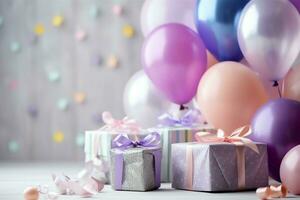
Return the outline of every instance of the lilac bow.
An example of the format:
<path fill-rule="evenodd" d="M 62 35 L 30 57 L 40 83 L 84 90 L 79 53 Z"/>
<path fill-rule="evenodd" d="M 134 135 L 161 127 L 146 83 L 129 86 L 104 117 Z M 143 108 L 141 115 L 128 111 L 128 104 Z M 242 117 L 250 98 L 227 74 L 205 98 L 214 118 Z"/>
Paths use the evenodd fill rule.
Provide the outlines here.
<path fill-rule="evenodd" d="M 130 139 L 127 134 L 119 134 L 112 142 L 112 148 L 118 148 L 125 149 L 123 148 L 141 147 L 155 147 L 159 145 L 160 143 L 160 134 L 156 132 L 153 132 L 149 134 L 141 140 L 139 140 L 135 141 Z"/>
<path fill-rule="evenodd" d="M 162 125 L 169 126 L 192 126 L 192 125 L 200 122 L 200 116 L 201 116 L 199 111 L 194 109 L 193 109 L 191 110 L 190 110 L 181 117 L 182 118 L 176 119 L 175 117 L 168 113 L 162 114 L 164 115 L 159 116 L 158 120 L 160 121 Z"/>
<path fill-rule="evenodd" d="M 114 181 L 116 190 L 121 190 L 122 188 L 124 164 L 123 150 L 128 148 L 147 147 L 155 147 L 159 146 L 160 142 L 160 134 L 156 132 L 152 132 L 146 136 L 141 140 L 134 141 L 129 138 L 127 134 L 119 134 L 112 142 L 112 147 L 120 149 L 115 156 L 115 179 Z M 154 161 L 155 186 L 159 187 L 160 186 L 161 168 L 161 164 L 160 166 L 162 156 L 161 153 L 161 149 L 157 149 L 152 152 Z"/>

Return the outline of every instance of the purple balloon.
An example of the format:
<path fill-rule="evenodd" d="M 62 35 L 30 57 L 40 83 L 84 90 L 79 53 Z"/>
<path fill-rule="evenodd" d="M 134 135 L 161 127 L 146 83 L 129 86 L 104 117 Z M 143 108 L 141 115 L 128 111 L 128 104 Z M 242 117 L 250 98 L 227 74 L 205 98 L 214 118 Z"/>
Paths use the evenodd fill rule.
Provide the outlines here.
<path fill-rule="evenodd" d="M 300 0 L 290 0 L 290 1 L 297 9 L 300 14 Z"/>
<path fill-rule="evenodd" d="M 187 103 L 195 96 L 199 81 L 206 69 L 207 62 L 206 49 L 200 37 L 192 30 L 185 26 L 180 24 L 170 23 L 161 26 L 154 30 L 145 40 L 142 51 L 142 62 L 146 73 L 158 89 L 171 101 L 180 105 Z"/>
<path fill-rule="evenodd" d="M 281 162 L 286 153 L 295 146 L 300 144 L 300 102 L 292 100 L 282 98 L 270 101 L 259 109 L 255 115 L 252 122 L 253 134 L 251 135 L 251 139 L 258 142 L 262 142 L 267 144 L 268 148 L 269 166 L 270 176 L 276 180 L 280 181 L 279 171 Z"/>

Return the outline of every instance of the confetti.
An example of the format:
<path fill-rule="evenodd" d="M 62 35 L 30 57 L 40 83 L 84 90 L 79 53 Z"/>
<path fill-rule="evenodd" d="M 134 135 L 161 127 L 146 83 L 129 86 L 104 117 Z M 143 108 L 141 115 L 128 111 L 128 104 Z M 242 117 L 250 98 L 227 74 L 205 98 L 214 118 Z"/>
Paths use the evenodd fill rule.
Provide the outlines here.
<path fill-rule="evenodd" d="M 57 131 L 53 133 L 52 138 L 55 143 L 59 143 L 63 142 L 64 138 L 64 133 L 61 131 Z"/>
<path fill-rule="evenodd" d="M 76 137 L 76 138 L 75 142 L 77 146 L 82 147 L 84 146 L 85 138 L 83 133 L 79 133 Z"/>
<path fill-rule="evenodd" d="M 87 33 L 83 30 L 78 30 L 75 34 L 75 39 L 79 41 L 82 41 L 86 39 L 87 37 Z"/>
<path fill-rule="evenodd" d="M 83 104 L 86 100 L 86 94 L 82 92 L 76 92 L 74 95 L 74 101 L 79 104 Z"/>
<path fill-rule="evenodd" d="M 103 123 L 102 117 L 102 113 L 94 113 L 92 116 L 92 121 L 96 124 L 98 125 Z"/>
<path fill-rule="evenodd" d="M 18 143 L 19 142 L 14 141 L 10 141 L 8 144 L 8 148 L 10 152 L 14 153 L 18 151 L 19 151 L 20 147 Z"/>
<path fill-rule="evenodd" d="M 107 66 L 112 69 L 117 68 L 119 63 L 119 62 L 116 56 L 114 55 L 110 55 L 107 60 Z"/>
<path fill-rule="evenodd" d="M 11 90 L 16 90 L 18 86 L 18 81 L 16 80 L 11 80 L 8 85 L 8 88 Z"/>
<path fill-rule="evenodd" d="M 60 80 L 61 76 L 59 72 L 57 71 L 51 71 L 49 72 L 48 73 L 48 80 L 51 82 L 56 82 Z"/>
<path fill-rule="evenodd" d="M 67 110 L 69 106 L 69 100 L 65 98 L 62 98 L 58 100 L 57 105 L 58 109 L 59 109 L 63 111 Z"/>
<path fill-rule="evenodd" d="M 4 19 L 1 15 L 0 18 L 0 26 L 1 28 L 4 23 Z"/>
<path fill-rule="evenodd" d="M 21 47 L 20 43 L 19 43 L 15 41 L 11 43 L 10 46 L 10 51 L 14 53 L 16 53 L 20 52 L 21 48 Z"/>
<path fill-rule="evenodd" d="M 97 18 L 99 15 L 100 10 L 99 9 L 97 6 L 92 6 L 90 7 L 88 12 L 90 17 L 95 18 Z"/>
<path fill-rule="evenodd" d="M 128 38 L 132 38 L 133 37 L 135 32 L 134 28 L 130 25 L 125 25 L 124 27 L 123 25 L 122 33 L 124 37 Z"/>
<path fill-rule="evenodd" d="M 38 36 L 40 36 L 44 34 L 45 32 L 45 28 L 43 24 L 39 23 L 35 25 L 34 29 L 34 33 Z"/>
<path fill-rule="evenodd" d="M 92 57 L 91 60 L 91 64 L 96 66 L 100 66 L 102 63 L 102 57 L 100 55 L 96 55 Z"/>
<path fill-rule="evenodd" d="M 35 118 L 36 118 L 38 114 L 38 110 L 36 106 L 34 105 L 29 105 L 27 109 L 27 111 L 30 117 Z"/>
<path fill-rule="evenodd" d="M 113 5 L 112 9 L 112 13 L 117 16 L 121 16 L 123 12 L 123 7 L 121 5 L 117 4 Z"/>
<path fill-rule="evenodd" d="M 55 27 L 61 27 L 64 22 L 64 17 L 60 15 L 57 15 L 53 17 L 52 20 L 52 25 Z"/>

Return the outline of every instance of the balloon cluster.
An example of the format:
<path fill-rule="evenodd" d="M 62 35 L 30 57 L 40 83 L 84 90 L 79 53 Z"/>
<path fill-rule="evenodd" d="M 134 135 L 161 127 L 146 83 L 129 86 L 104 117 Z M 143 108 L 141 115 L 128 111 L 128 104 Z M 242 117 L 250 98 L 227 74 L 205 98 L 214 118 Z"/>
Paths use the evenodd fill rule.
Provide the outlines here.
<path fill-rule="evenodd" d="M 300 19 L 299 15 L 300 7 L 300 0 L 205 0 L 146 0 L 143 6 L 141 16 L 141 25 L 145 40 L 142 48 L 141 55 L 144 72 L 139 72 L 133 76 L 126 86 L 124 97 L 124 103 L 126 114 L 144 122 L 148 120 L 153 125 L 158 115 L 169 110 L 175 104 L 179 104 L 181 109 L 195 97 L 197 104 L 208 123 L 229 133 L 239 127 L 249 124 L 253 127 L 252 139 L 269 144 L 269 154 L 270 175 L 280 181 L 279 170 L 280 164 L 285 154 L 296 145 L 300 144 L 300 58 Z"/>

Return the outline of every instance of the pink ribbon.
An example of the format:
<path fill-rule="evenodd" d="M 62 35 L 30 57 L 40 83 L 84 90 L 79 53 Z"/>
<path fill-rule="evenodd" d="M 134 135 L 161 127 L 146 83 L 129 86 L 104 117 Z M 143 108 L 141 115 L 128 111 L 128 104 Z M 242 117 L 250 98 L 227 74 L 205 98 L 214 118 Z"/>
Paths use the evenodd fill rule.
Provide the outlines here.
<path fill-rule="evenodd" d="M 106 124 L 102 129 L 116 131 L 120 131 L 133 133 L 137 133 L 139 132 L 141 128 L 140 127 L 134 119 L 130 119 L 127 117 L 122 118 L 124 119 L 119 120 L 115 119 L 110 112 L 103 112 L 102 115 L 103 122 Z"/>
<path fill-rule="evenodd" d="M 278 185 L 280 186 L 273 186 L 258 188 L 256 191 L 256 193 L 259 199 L 264 200 L 276 198 L 284 198 L 286 197 L 288 192 L 287 188 L 283 185 Z"/>
<path fill-rule="evenodd" d="M 244 137 L 251 135 L 251 130 L 250 126 L 244 126 L 237 129 L 228 136 L 227 137 L 223 130 L 219 129 L 218 128 L 217 133 L 203 132 L 199 132 L 195 134 L 195 138 L 197 143 L 229 143 L 237 145 L 236 154 L 237 152 L 238 179 L 238 188 L 243 189 L 245 186 L 245 162 L 244 147 L 246 146 L 253 150 L 254 152 L 259 153 L 257 145 L 253 143 L 250 139 Z M 187 174 L 186 185 L 188 189 L 193 189 L 193 161 L 192 146 L 187 147 L 186 155 L 187 169 L 186 167 Z"/>
<path fill-rule="evenodd" d="M 71 195 L 79 195 L 83 197 L 89 197 L 95 194 L 96 194 L 102 190 L 104 186 L 104 181 L 101 179 L 104 178 L 105 174 L 108 170 L 108 167 L 106 163 L 105 164 L 103 160 L 98 159 L 94 159 L 94 160 L 87 162 L 85 168 L 81 171 L 79 172 L 78 177 L 77 179 L 72 179 L 65 175 L 60 176 L 52 175 L 53 180 L 60 194 Z"/>

